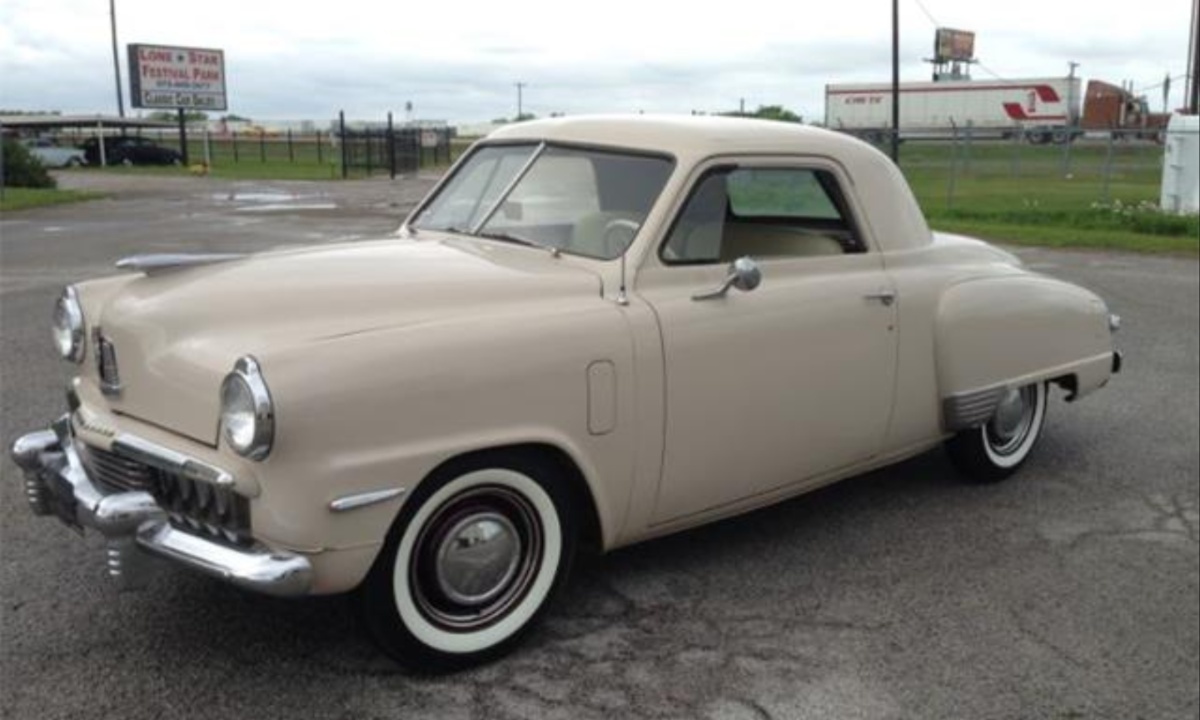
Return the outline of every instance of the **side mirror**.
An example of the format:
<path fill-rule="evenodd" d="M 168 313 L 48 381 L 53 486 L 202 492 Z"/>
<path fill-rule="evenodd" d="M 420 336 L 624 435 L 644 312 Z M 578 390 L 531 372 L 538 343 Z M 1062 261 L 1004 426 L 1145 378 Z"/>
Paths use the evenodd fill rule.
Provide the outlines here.
<path fill-rule="evenodd" d="M 748 256 L 744 256 L 737 259 L 730 265 L 727 276 L 720 286 L 714 290 L 698 293 L 692 296 L 692 300 L 699 301 L 724 297 L 731 287 L 745 292 L 753 290 L 761 284 L 762 274 L 756 262 Z"/>

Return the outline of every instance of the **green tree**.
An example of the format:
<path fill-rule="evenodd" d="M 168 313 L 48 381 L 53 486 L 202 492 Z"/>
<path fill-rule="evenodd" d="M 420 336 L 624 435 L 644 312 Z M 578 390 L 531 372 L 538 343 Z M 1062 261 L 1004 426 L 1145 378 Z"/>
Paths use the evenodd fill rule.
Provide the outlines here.
<path fill-rule="evenodd" d="M 780 105 L 768 105 L 766 106 L 759 106 L 757 110 L 753 113 L 753 117 L 764 119 L 798 123 L 803 122 L 803 117 Z"/>
<path fill-rule="evenodd" d="M 56 182 L 39 160 L 29 152 L 25 146 L 10 137 L 4 137 L 2 141 L 3 163 L 3 185 L 9 187 L 48 188 L 56 188 Z"/>
<path fill-rule="evenodd" d="M 179 113 L 165 110 L 159 110 L 150 113 L 147 117 L 147 119 L 164 122 L 176 122 Z M 185 121 L 190 123 L 204 121 L 208 119 L 207 113 L 199 111 L 185 111 L 184 116 Z"/>

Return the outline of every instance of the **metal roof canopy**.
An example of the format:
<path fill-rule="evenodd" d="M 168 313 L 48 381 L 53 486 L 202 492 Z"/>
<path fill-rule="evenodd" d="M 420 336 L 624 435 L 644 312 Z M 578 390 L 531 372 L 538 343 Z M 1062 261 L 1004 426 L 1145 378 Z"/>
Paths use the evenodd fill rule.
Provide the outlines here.
<path fill-rule="evenodd" d="M 0 115 L 0 127 L 7 129 L 89 128 L 103 127 L 108 128 L 173 128 L 173 123 L 163 121 L 100 115 Z"/>

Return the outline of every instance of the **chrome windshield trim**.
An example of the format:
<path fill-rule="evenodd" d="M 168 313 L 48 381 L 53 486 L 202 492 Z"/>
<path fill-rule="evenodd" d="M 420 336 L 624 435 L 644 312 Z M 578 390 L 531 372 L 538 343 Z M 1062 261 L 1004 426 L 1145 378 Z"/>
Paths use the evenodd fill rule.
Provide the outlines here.
<path fill-rule="evenodd" d="M 391 489 L 372 491 L 345 496 L 335 499 L 329 503 L 330 512 L 340 513 L 387 501 L 400 496 L 407 492 L 405 487 Z"/>
<path fill-rule="evenodd" d="M 139 254 L 119 259 L 115 264 L 118 269 L 144 273 L 148 275 L 196 266 L 229 261 L 246 257 L 245 253 L 161 253 L 159 254 Z"/>
<path fill-rule="evenodd" d="M 235 481 L 231 474 L 217 467 L 139 437 L 123 433 L 115 438 L 112 444 L 112 451 L 164 471 L 178 474 L 193 480 L 200 480 L 213 483 L 222 487 L 234 487 Z"/>
<path fill-rule="evenodd" d="M 529 158 L 480 220 L 471 229 L 471 235 L 477 235 L 490 220 L 529 171 L 533 165 L 546 149 L 547 145 L 544 141 L 538 144 Z"/>

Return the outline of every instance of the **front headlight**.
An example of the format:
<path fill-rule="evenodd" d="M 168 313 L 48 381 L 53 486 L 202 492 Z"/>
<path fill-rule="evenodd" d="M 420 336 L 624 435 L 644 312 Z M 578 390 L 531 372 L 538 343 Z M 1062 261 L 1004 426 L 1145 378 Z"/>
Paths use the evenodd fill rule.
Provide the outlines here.
<path fill-rule="evenodd" d="M 274 426 L 273 403 L 257 362 L 252 357 L 246 356 L 238 360 L 233 370 L 223 381 L 221 391 L 221 424 L 224 437 L 231 448 L 240 455 L 256 460 L 262 460 L 269 454 L 273 442 Z"/>
<path fill-rule="evenodd" d="M 84 357 L 86 347 L 85 338 L 85 323 L 82 308 L 79 302 L 77 292 L 73 286 L 67 286 L 57 300 L 53 315 L 53 333 L 55 344 L 62 358 L 80 364 Z"/>

